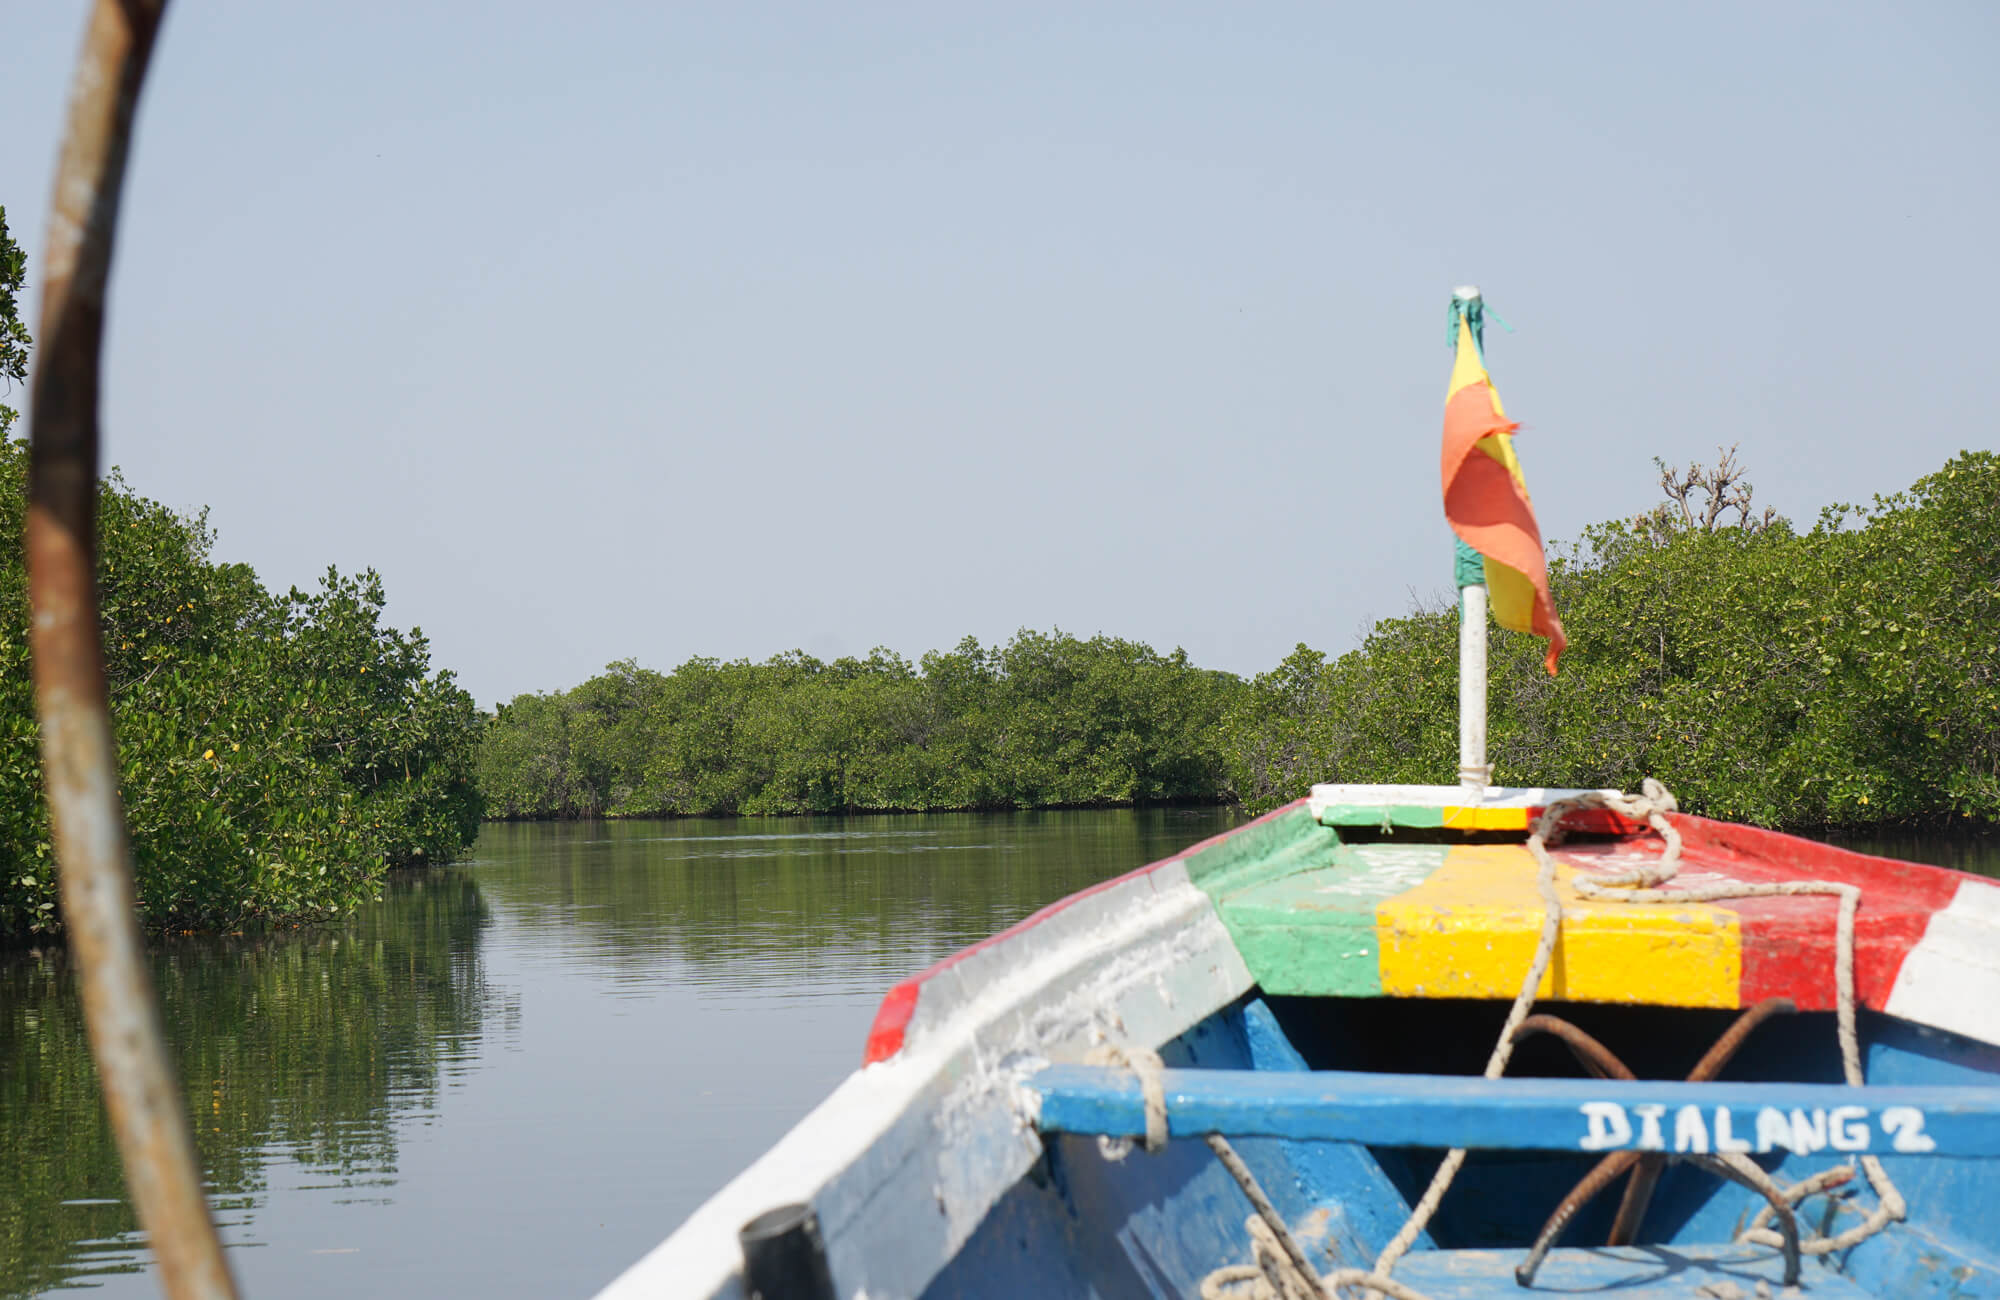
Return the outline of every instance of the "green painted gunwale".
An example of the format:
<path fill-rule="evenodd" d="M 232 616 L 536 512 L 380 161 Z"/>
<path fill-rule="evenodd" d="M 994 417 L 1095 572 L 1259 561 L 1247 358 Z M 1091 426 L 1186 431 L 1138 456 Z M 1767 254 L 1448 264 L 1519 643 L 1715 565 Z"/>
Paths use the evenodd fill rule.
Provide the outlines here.
<path fill-rule="evenodd" d="M 1443 862 L 1443 844 L 1344 844 L 1334 828 L 1323 825 L 1302 806 L 1225 839 L 1185 860 L 1191 882 L 1208 894 L 1255 980 L 1269 994 L 1366 997 L 1382 995 L 1376 920 L 1376 905 L 1419 883 Z M 1376 808 L 1369 824 L 1379 822 L 1383 809 Z"/>

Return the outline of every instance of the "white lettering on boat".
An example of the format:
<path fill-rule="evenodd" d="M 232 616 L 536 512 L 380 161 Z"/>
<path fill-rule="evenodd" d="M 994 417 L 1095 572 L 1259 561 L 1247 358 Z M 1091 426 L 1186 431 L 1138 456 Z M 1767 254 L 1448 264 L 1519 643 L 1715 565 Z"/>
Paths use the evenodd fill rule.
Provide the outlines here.
<path fill-rule="evenodd" d="M 1624 1106 L 1611 1102 L 1586 1102 L 1580 1108 L 1588 1123 L 1588 1130 L 1581 1142 L 1582 1149 L 1592 1151 L 1623 1147 L 1631 1138 L 1631 1128 Z"/>
<path fill-rule="evenodd" d="M 1756 1150 L 1760 1153 L 1769 1152 L 1775 1147 L 1791 1149 L 1793 1140 L 1792 1125 L 1785 1113 L 1774 1107 L 1765 1106 L 1759 1109 L 1756 1119 Z"/>
<path fill-rule="evenodd" d="M 1699 1108 L 1690 1104 L 1680 1108 L 1676 1114 L 1674 1151 L 1681 1153 L 1707 1154 L 1710 1150 L 1708 1132 Z"/>
<path fill-rule="evenodd" d="M 1738 1138 L 1734 1130 L 1741 1117 L 1725 1106 L 1712 1107 L 1712 1114 L 1691 1103 L 1674 1110 L 1671 1151 L 1681 1154 L 1783 1150 L 1806 1156 L 1830 1148 L 1844 1152 L 1868 1151 L 1871 1146 L 1870 1110 L 1856 1104 L 1823 1109 L 1759 1107 L 1753 1121 L 1754 1138 Z M 1646 1151 L 1669 1150 L 1663 1127 L 1667 1107 L 1649 1102 L 1627 1108 L 1619 1103 L 1596 1101 L 1580 1105 L 1587 1128 L 1578 1145 L 1584 1151 L 1601 1151 L 1629 1147 Z M 1881 1111 L 1877 1121 L 1896 1152 L 1916 1153 L 1936 1151 L 1936 1140 L 1925 1132 L 1926 1116 L 1917 1107 L 1893 1106 Z M 1638 1120 L 1635 1138 L 1632 1116 Z"/>
<path fill-rule="evenodd" d="M 1885 1109 L 1881 1114 L 1880 1123 L 1885 1132 L 1891 1134 L 1893 1149 L 1899 1152 L 1927 1152 L 1935 1149 L 1935 1140 L 1923 1132 L 1925 1120 L 1921 1111 L 1913 1107 L 1899 1106 Z"/>

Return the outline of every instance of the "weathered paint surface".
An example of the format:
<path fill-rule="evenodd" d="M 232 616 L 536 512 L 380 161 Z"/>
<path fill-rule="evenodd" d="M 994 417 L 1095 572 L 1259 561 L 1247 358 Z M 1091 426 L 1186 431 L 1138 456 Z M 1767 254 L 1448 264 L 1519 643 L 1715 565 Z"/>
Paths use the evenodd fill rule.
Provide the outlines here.
<path fill-rule="evenodd" d="M 1856 934 L 1856 989 L 1863 1004 L 1882 1010 L 1891 997 L 1905 961 L 1924 934 L 1934 914 L 1950 902 L 1966 878 L 1954 871 L 1865 855 L 1774 832 L 1692 817 L 1675 817 L 1692 871 L 1709 873 L 1707 882 L 1730 879 L 1758 882 L 1822 880 L 1853 884 L 1862 891 Z M 1832 937 L 1838 904 L 1831 897 L 1738 900 L 1725 903 L 1743 917 L 1745 929 L 1743 1004 L 1776 995 L 1792 996 L 1804 1010 L 1834 1007 Z M 1994 1005 L 1980 1038 L 2000 1042 L 2000 1004 Z M 1987 941 L 2000 941 L 2000 926 Z"/>
<path fill-rule="evenodd" d="M 1380 940 L 1376 911 L 1381 902 L 1420 884 L 1442 865 L 1447 848 L 1440 845 L 1341 845 L 1329 830 L 1308 827 L 1305 843 L 1288 854 L 1289 870 L 1248 880 L 1218 897 L 1224 921 L 1262 988 L 1268 993 L 1334 996 L 1376 996 L 1383 992 Z"/>
<path fill-rule="evenodd" d="M 1001 1198 L 955 1260 L 923 1293 L 927 1300 L 963 1300 L 967 1297 L 1080 1297 L 1192 1296 L 1219 1263 L 1247 1257 L 1249 1205 L 1231 1177 L 1199 1138 L 1174 1138 L 1158 1153 L 1135 1152 L 1122 1161 L 1105 1160 L 1093 1135 L 1047 1137 L 1043 1164 Z M 1410 1207 L 1367 1150 L 1354 1144 L 1247 1137 L 1235 1145 L 1316 1267 L 1323 1270 L 1366 1257 L 1405 1222 Z M 1158 1050 L 1169 1065 L 1246 1076 L 1260 1071 L 1301 1072 L 1307 1067 L 1264 1006 L 1254 999 L 1226 1010 Z"/>
<path fill-rule="evenodd" d="M 1225 924 L 1266 993 L 1322 996 L 1512 997 L 1528 964 L 1543 923 L 1534 860 L 1517 845 L 1341 844 L 1332 832 L 1308 830 L 1282 854 L 1283 869 L 1192 878 L 1216 895 Z M 1544 996 L 1566 999 L 1730 1007 L 1738 1005 L 1741 941 L 1736 915 L 1727 908 L 1695 904 L 1671 909 L 1586 903 L 1568 886 L 1576 868 L 1564 864 L 1558 873 L 1567 916 L 1558 956 L 1543 987 Z"/>
<path fill-rule="evenodd" d="M 1505 1204 L 1456 1218 L 1451 1231 L 1504 1223 L 1511 1249 L 1437 1249 L 1436 1239 L 1420 1240 L 1395 1275 L 1433 1300 L 1520 1297 L 1512 1272 L 1543 1213 L 1603 1151 L 1621 1143 L 1748 1142 L 1753 1158 L 1786 1183 L 1855 1158 L 1833 1142 L 1854 1143 L 1859 1123 L 1910 1205 L 1910 1218 L 1834 1259 L 1805 1261 L 1804 1295 L 1837 1299 L 1883 1295 L 1959 1300 L 2000 1295 L 2000 1238 L 1991 1212 L 1995 1159 L 1951 1154 L 1944 1148 L 1969 1136 L 1935 1120 L 1963 1096 L 1990 1117 L 2000 1051 L 1893 1021 L 1870 1026 L 1868 1088 L 1776 1082 L 1787 1077 L 1838 1078 L 1837 1052 L 1828 1034 L 1814 1033 L 1737 1058 L 1756 1083 L 1696 1085 L 1568 1080 L 1399 1079 L 1380 1075 L 1305 1075 L 1280 1026 L 1253 1000 L 1162 1048 L 1173 1137 L 1162 1153 L 1106 1162 L 1090 1136 L 1051 1136 L 1044 1168 L 1012 1189 L 924 1296 L 926 1300 L 1008 1295 L 1190 1295 L 1216 1266 L 1249 1259 L 1241 1225 L 1249 1207 L 1192 1134 L 1209 1127 L 1245 1134 L 1235 1141 L 1317 1267 L 1368 1263 L 1408 1214 L 1407 1202 L 1376 1161 L 1391 1133 L 1379 1116 L 1349 1117 L 1339 1130 L 1321 1123 L 1369 1092 L 1385 1107 L 1414 1113 L 1428 1101 L 1458 1137 L 1478 1137 L 1477 1093 L 1547 1094 L 1546 1115 L 1577 1148 L 1574 1154 L 1475 1153 L 1435 1225 L 1471 1199 Z M 1642 1247 L 1556 1250 L 1537 1279 L 1537 1293 L 1688 1299 L 1706 1285 L 1747 1300 L 1760 1279 L 1779 1291 L 1779 1252 L 1729 1241 L 1761 1201 L 1755 1194 L 1680 1163 L 1669 1167 Z M 1070 1074 L 1101 1090 L 1106 1114 L 1079 1119 L 1044 1101 L 1040 1124 L 1136 1134 L 1143 1123 L 1139 1092 L 1128 1075 L 1063 1067 L 1030 1080 L 1029 1087 Z M 1519 1114 L 1482 1134 L 1499 1145 L 1521 1146 Z M 1830 1220 L 1850 1226 L 1872 1201 L 1861 1189 Z M 1885 1125 L 1895 1102 L 1911 1103 L 1926 1121 L 1920 1134 L 1900 1115 Z M 1938 1139 L 1930 1151 L 1896 1150 L 1919 1135 Z M 1366 1145 L 1313 1136 L 1337 1132 L 1367 1134 Z M 1825 1201 L 1806 1207 L 1815 1227 L 1829 1220 Z M 1695 1105 L 1700 1124 L 1678 1122 L 1686 1105 Z M 1732 1112 L 1726 1128 L 1714 1119 L 1718 1102 Z M 1863 1116 L 1833 1113 L 1866 1100 Z M 1618 1105 L 1624 1128 L 1600 1108 Z M 1324 1104 L 1292 1108 L 1287 1096 Z"/>
<path fill-rule="evenodd" d="M 2000 885 L 1979 878 L 1960 881 L 1947 906 L 1930 917 L 1924 932 L 1904 962 L 1886 1004 L 1890 1014 L 1991 1041 L 1990 1023 L 2000 1011 Z"/>

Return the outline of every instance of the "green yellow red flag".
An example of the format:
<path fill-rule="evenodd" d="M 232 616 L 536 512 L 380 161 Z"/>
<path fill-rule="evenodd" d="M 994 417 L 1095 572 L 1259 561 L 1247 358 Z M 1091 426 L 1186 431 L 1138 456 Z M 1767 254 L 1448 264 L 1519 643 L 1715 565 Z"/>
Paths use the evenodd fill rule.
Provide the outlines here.
<path fill-rule="evenodd" d="M 1456 359 L 1446 403 L 1441 464 L 1445 514 L 1455 534 L 1481 555 L 1493 618 L 1502 627 L 1547 638 L 1546 667 L 1552 676 L 1567 641 L 1550 594 L 1543 542 L 1511 438 L 1517 425 L 1507 418 L 1485 367 L 1466 312 L 1457 312 Z"/>

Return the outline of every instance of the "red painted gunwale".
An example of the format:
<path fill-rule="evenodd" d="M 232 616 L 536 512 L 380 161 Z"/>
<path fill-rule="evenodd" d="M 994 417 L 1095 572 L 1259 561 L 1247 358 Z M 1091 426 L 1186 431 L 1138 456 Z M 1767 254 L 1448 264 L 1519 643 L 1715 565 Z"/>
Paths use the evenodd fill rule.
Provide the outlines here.
<path fill-rule="evenodd" d="M 1862 1005 L 1884 1009 L 1906 958 L 1923 937 L 1933 915 L 1951 902 L 1966 877 L 1949 869 L 1872 856 L 1773 831 L 1679 814 L 1672 819 L 1683 836 L 1685 856 L 1696 865 L 1720 867 L 1737 878 L 1754 881 L 1823 880 L 1859 886 L 1861 893 L 1855 928 L 1855 988 Z M 1829 895 L 1723 901 L 1739 914 L 1742 940 L 1741 1006 L 1772 996 L 1790 996 L 1802 1010 L 1832 1010 L 1836 1000 L 1833 972 L 1838 901 Z"/>

